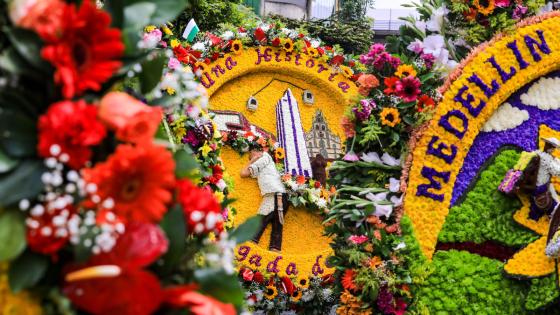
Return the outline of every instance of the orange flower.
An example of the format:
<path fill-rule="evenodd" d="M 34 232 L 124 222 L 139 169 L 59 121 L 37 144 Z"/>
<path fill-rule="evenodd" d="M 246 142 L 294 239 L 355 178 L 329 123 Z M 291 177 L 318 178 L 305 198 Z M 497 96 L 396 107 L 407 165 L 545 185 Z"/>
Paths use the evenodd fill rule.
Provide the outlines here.
<path fill-rule="evenodd" d="M 287 173 L 283 175 L 282 174 L 282 179 L 283 181 L 287 181 L 291 180 L 292 177 L 291 174 Z"/>
<path fill-rule="evenodd" d="M 109 128 L 115 130 L 117 139 L 128 142 L 135 143 L 144 143 L 151 142 L 152 138 L 156 132 L 159 124 L 162 118 L 162 112 L 161 108 L 148 106 L 135 98 L 123 92 L 110 92 L 101 99 L 99 110 L 99 118 Z"/>
<path fill-rule="evenodd" d="M 364 96 L 368 96 L 370 91 L 374 88 L 378 86 L 379 86 L 379 82 L 377 78 L 374 75 L 370 74 L 365 74 L 363 75 L 362 75 L 358 78 L 357 83 L 359 86 L 359 93 L 363 95 Z"/>
<path fill-rule="evenodd" d="M 165 148 L 153 145 L 139 146 L 127 145 L 118 145 L 114 154 L 109 157 L 105 162 L 99 163 L 93 168 L 84 170 L 84 180 L 97 186 L 97 195 L 103 200 L 110 198 L 114 201 L 114 213 L 126 220 L 146 222 L 159 222 L 167 210 L 166 204 L 171 201 L 175 178 L 174 174 L 175 164 L 171 154 Z"/>
<path fill-rule="evenodd" d="M 381 265 L 383 264 L 383 260 L 378 256 L 374 256 L 369 260 L 369 264 L 370 268 L 375 269 Z"/>
<path fill-rule="evenodd" d="M 355 285 L 354 280 L 356 273 L 353 269 L 346 269 L 342 277 L 341 282 L 343 287 L 347 290 L 355 291 L 357 288 L 356 283 Z"/>
<path fill-rule="evenodd" d="M 399 78 L 397 77 L 390 77 L 384 79 L 384 85 L 387 87 L 384 89 L 384 93 L 388 95 L 395 93 L 396 84 L 399 80 Z"/>
<path fill-rule="evenodd" d="M 374 236 L 377 240 L 381 241 L 382 236 L 380 231 L 379 230 L 375 230 L 374 232 Z"/>
<path fill-rule="evenodd" d="M 298 175 L 296 178 L 296 183 L 302 185 L 300 184 L 305 184 L 305 176 L 301 175 Z"/>

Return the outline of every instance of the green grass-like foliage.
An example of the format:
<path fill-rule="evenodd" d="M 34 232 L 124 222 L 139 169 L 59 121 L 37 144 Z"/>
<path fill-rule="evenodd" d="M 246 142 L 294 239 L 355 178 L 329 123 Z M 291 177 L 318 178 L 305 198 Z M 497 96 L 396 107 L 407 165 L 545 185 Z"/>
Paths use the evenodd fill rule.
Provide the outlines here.
<path fill-rule="evenodd" d="M 439 251 L 435 253 L 432 263 L 434 272 L 427 279 L 427 285 L 422 286 L 418 292 L 420 303 L 427 305 L 430 310 L 430 314 L 442 315 L 451 314 L 525 314 L 524 305 L 524 295 L 527 289 L 523 282 L 506 278 L 502 275 L 503 263 L 498 261 L 462 251 Z"/>
<path fill-rule="evenodd" d="M 497 188 L 508 170 L 514 166 L 521 154 L 517 151 L 509 149 L 500 152 L 481 174 L 474 187 L 467 194 L 463 202 L 451 208 L 444 225 L 439 235 L 439 242 L 471 242 L 480 243 L 490 240 L 499 242 L 509 246 L 520 247 L 536 240 L 537 236 L 531 231 L 520 226 L 512 220 L 512 216 L 515 211 L 521 208 L 521 202 L 516 198 L 509 197 L 498 191 Z"/>

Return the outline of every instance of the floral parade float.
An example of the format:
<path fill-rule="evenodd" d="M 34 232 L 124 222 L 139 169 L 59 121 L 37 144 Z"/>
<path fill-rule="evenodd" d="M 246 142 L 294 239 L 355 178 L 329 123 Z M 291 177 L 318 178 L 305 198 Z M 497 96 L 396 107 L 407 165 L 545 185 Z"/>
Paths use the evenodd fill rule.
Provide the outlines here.
<path fill-rule="evenodd" d="M 558 13 L 552 12 L 540 16 L 521 21 L 513 33 L 500 35 L 475 49 L 450 76 L 441 89 L 443 97 L 430 123 L 421 128 L 411 142 L 412 153 L 407 160 L 408 169 L 406 173 L 408 180 L 404 202 L 405 213 L 409 217 L 421 251 L 417 258 L 431 272 L 424 273 L 417 291 L 418 303 L 432 312 L 454 312 L 460 310 L 466 313 L 524 314 L 531 313 L 555 314 L 557 310 L 554 306 L 558 298 L 556 258 L 546 247 L 549 230 L 549 215 L 534 215 L 533 196 L 524 191 L 511 189 L 511 174 L 526 168 L 535 154 L 540 155 L 548 142 L 559 138 L 559 113 L 556 99 L 557 69 L 557 42 Z M 559 189 L 553 164 L 540 164 L 539 168 L 551 169 L 551 188 Z M 552 149 L 552 154 L 558 158 L 558 150 Z M 548 243 L 554 245 L 555 238 Z M 451 283 L 461 283 L 460 287 Z"/>

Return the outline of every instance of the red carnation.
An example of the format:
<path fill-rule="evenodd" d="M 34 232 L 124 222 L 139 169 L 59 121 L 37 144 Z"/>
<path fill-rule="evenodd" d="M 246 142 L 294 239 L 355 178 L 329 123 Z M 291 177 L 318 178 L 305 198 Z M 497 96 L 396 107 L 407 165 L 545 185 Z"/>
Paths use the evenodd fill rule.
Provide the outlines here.
<path fill-rule="evenodd" d="M 273 39 L 272 42 L 272 46 L 277 47 L 280 45 L 280 39 L 277 37 Z"/>
<path fill-rule="evenodd" d="M 406 102 L 411 102 L 416 100 L 421 92 L 420 88 L 421 84 L 420 80 L 417 77 L 409 76 L 402 79 L 396 83 L 395 87 L 395 91 L 398 97 L 400 97 Z"/>
<path fill-rule="evenodd" d="M 303 38 L 304 36 L 304 34 L 300 33 L 298 35 L 299 38 Z"/>
<path fill-rule="evenodd" d="M 120 60 L 124 51 L 124 45 L 121 40 L 121 31 L 116 28 L 110 28 L 111 19 L 109 14 L 96 8 L 95 3 L 91 1 L 83 1 L 79 9 L 73 4 L 67 4 L 64 9 L 60 31 L 44 38 L 45 45 L 41 52 L 43 58 L 53 64 L 56 69 L 54 78 L 56 83 L 62 85 L 62 93 L 65 98 L 71 98 L 88 90 L 100 91 L 101 85 L 105 82 L 119 69 L 122 64 Z"/>
<path fill-rule="evenodd" d="M 263 284 L 264 282 L 264 277 L 262 273 L 258 271 L 256 272 L 255 272 L 253 277 L 253 281 L 259 283 L 259 284 Z"/>
<path fill-rule="evenodd" d="M 213 60 L 211 61 L 215 61 L 220 57 L 220 53 L 218 52 L 214 52 L 216 53 L 213 53 L 211 59 Z"/>
<path fill-rule="evenodd" d="M 266 35 L 264 31 L 260 28 L 257 28 L 254 33 L 254 35 L 257 40 L 258 41 L 262 43 L 262 44 L 266 43 Z"/>
<path fill-rule="evenodd" d="M 67 243 L 69 239 L 69 235 L 64 227 L 58 228 L 53 221 L 54 218 L 65 213 L 69 219 L 75 212 L 73 205 L 68 205 L 62 209 L 46 209 L 43 214 L 39 216 L 32 216 L 30 219 L 33 224 L 28 225 L 26 233 L 27 242 L 30 249 L 36 252 L 49 255 L 55 253 Z M 60 234 L 59 230 L 64 231 Z"/>
<path fill-rule="evenodd" d="M 177 59 L 183 63 L 188 64 L 194 64 L 201 56 L 201 52 L 194 50 L 191 49 L 190 46 L 184 47 L 180 45 L 173 48 L 173 50 L 174 54 Z"/>
<path fill-rule="evenodd" d="M 321 182 L 317 181 L 315 181 L 314 186 L 316 188 L 320 188 L 321 186 Z"/>
<path fill-rule="evenodd" d="M 206 180 L 212 184 L 217 184 L 223 177 L 223 171 L 221 166 L 219 165 L 213 165 L 212 168 L 212 175 L 206 178 Z"/>
<path fill-rule="evenodd" d="M 340 55 L 336 55 L 331 59 L 330 64 L 333 65 L 341 65 L 344 61 L 345 60 L 344 56 Z"/>
<path fill-rule="evenodd" d="M 317 50 L 320 55 L 322 55 L 326 52 L 325 51 L 322 47 L 318 47 Z"/>
<path fill-rule="evenodd" d="M 221 214 L 221 207 L 210 190 L 197 187 L 188 180 L 180 180 L 177 185 L 178 187 L 178 199 L 183 208 L 183 213 L 184 211 L 188 231 L 195 234 L 204 234 L 212 231 L 221 232 L 223 229 L 223 218 Z"/>
<path fill-rule="evenodd" d="M 67 164 L 74 169 L 80 169 L 91 158 L 92 152 L 90 147 L 99 144 L 106 135 L 106 131 L 102 123 L 97 120 L 97 110 L 95 106 L 86 104 L 83 100 L 74 102 L 68 101 L 64 101 L 51 105 L 46 113 L 39 118 L 38 127 L 39 138 L 38 147 L 38 154 L 43 157 L 52 157 L 51 148 L 54 144 L 60 148 L 61 156 L 64 154 L 68 155 L 69 159 Z"/>

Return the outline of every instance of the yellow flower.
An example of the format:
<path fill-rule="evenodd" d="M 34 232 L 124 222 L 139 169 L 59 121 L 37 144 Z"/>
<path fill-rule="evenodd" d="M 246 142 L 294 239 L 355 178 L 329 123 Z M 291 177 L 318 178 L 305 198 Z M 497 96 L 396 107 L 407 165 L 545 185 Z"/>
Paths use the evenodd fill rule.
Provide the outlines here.
<path fill-rule="evenodd" d="M 403 77 L 413 76 L 414 78 L 417 74 L 417 73 L 414 68 L 410 65 L 406 64 L 401 64 L 403 65 L 399 65 L 396 72 L 395 71 L 395 76 L 402 78 Z"/>
<path fill-rule="evenodd" d="M 174 95 L 176 93 L 175 89 L 171 88 L 172 87 L 168 87 L 167 86 L 166 91 L 169 95 Z"/>
<path fill-rule="evenodd" d="M 169 35 L 173 35 L 173 33 L 170 28 L 165 25 L 164 26 L 163 24 L 162 29 L 165 34 L 171 36 Z"/>
<path fill-rule="evenodd" d="M 307 47 L 306 49 L 306 53 L 311 57 L 314 58 L 318 56 L 318 52 L 316 48 L 311 47 Z"/>
<path fill-rule="evenodd" d="M 278 294 L 278 293 L 277 289 L 273 286 L 267 286 L 264 292 L 264 297 L 269 300 L 273 300 Z"/>
<path fill-rule="evenodd" d="M 310 283 L 309 278 L 304 276 L 298 276 L 298 277 L 296 281 L 297 286 L 301 287 L 299 288 L 304 288 L 304 289 L 309 287 Z"/>
<path fill-rule="evenodd" d="M 170 42 L 170 46 L 173 48 L 175 48 L 179 46 L 180 44 L 180 42 L 176 39 L 172 39 Z"/>
<path fill-rule="evenodd" d="M 302 296 L 302 291 L 300 290 L 296 290 L 292 293 L 291 297 L 291 301 L 294 302 L 299 302 Z"/>
<path fill-rule="evenodd" d="M 400 117 L 399 113 L 397 109 L 392 107 L 391 108 L 385 107 L 387 108 L 383 108 L 382 112 L 380 113 L 380 117 L 382 125 L 387 125 L 385 126 L 393 127 L 397 125 L 400 121 Z"/>
<path fill-rule="evenodd" d="M 236 54 L 238 55 L 242 53 L 243 49 L 243 45 L 241 41 L 238 39 L 234 40 L 233 40 L 231 44 L 231 51 Z"/>
<path fill-rule="evenodd" d="M 474 6 L 478 12 L 479 13 L 486 16 L 490 14 L 494 11 L 495 7 L 495 0 L 482 0 L 486 2 L 486 5 L 483 4 L 481 0 L 474 0 L 473 3 Z"/>
<path fill-rule="evenodd" d="M 279 147 L 275 151 L 275 158 L 278 160 L 284 159 L 285 155 L 285 153 L 284 149 Z"/>
<path fill-rule="evenodd" d="M 281 45 L 284 50 L 288 52 L 289 52 L 293 51 L 294 47 L 294 45 L 293 41 L 289 38 L 283 38 L 285 39 L 281 39 Z"/>
<path fill-rule="evenodd" d="M 213 151 L 212 150 L 212 148 L 206 144 L 199 149 L 199 150 L 202 154 L 203 157 L 207 157 L 209 152 Z"/>
<path fill-rule="evenodd" d="M 215 191 L 217 192 L 214 192 L 214 197 L 215 195 L 216 199 L 219 203 L 223 202 L 224 198 L 225 197 L 223 192 L 219 191 Z"/>
<path fill-rule="evenodd" d="M 147 33 L 149 33 L 155 30 L 156 28 L 157 27 L 153 25 L 149 25 L 145 27 L 144 30 Z"/>
<path fill-rule="evenodd" d="M 346 78 L 350 78 L 352 77 L 354 73 L 352 69 L 349 67 L 342 65 L 341 64 L 340 68 L 343 74 Z"/>
<path fill-rule="evenodd" d="M 199 61 L 198 60 L 195 64 L 195 68 L 203 73 L 208 71 L 208 65 L 206 63 Z"/>

